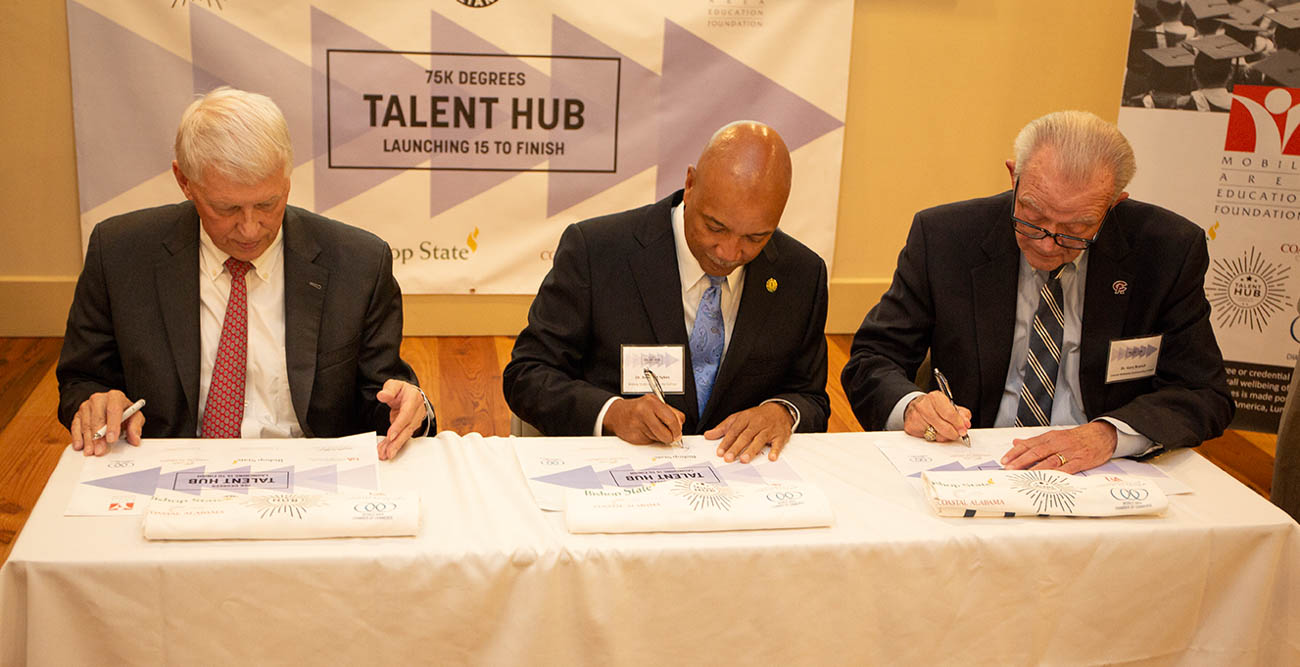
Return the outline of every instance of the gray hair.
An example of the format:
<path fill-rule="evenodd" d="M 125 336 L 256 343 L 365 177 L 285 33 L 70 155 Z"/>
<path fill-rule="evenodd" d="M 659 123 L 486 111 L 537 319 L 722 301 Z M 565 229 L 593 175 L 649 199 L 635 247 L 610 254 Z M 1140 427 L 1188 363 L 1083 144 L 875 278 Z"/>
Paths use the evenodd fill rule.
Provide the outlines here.
<path fill-rule="evenodd" d="M 187 178 L 201 182 L 208 168 L 238 183 L 249 184 L 261 181 L 278 169 L 282 169 L 286 177 L 290 174 L 293 163 L 293 152 L 286 121 L 279 107 L 267 96 L 222 86 L 195 100 L 182 115 L 175 139 L 175 154 L 178 165 Z"/>
<path fill-rule="evenodd" d="M 1061 111 L 1048 114 L 1029 122 L 1019 133 L 1014 141 L 1015 169 L 1017 179 L 1040 148 L 1049 146 L 1055 149 L 1056 165 L 1069 180 L 1080 182 L 1090 180 L 1101 170 L 1113 178 L 1112 201 L 1120 195 L 1131 181 L 1136 171 L 1136 163 L 1132 148 L 1124 136 L 1115 126 L 1086 111 Z"/>

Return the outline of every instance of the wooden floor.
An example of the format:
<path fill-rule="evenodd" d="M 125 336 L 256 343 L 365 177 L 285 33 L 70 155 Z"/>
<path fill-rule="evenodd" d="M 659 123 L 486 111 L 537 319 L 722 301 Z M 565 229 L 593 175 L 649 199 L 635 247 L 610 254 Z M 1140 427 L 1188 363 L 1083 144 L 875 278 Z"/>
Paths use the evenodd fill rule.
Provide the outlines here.
<path fill-rule="evenodd" d="M 57 386 L 53 372 L 62 339 L 0 338 L 0 564 L 6 559 L 13 543 L 69 440 L 67 432 L 57 421 Z M 508 436 L 510 415 L 501 391 L 501 375 L 513 344 L 512 337 L 426 337 L 404 339 L 401 354 L 415 369 L 435 409 L 440 430 Z M 1198 451 L 1247 486 L 1268 497 L 1276 439 L 1275 435 L 1230 431 L 1222 437 L 1203 444 Z M 832 412 L 827 429 L 832 432 L 860 431 L 839 381 L 840 372 L 847 361 L 851 336 L 832 335 L 828 337 L 828 390 Z"/>

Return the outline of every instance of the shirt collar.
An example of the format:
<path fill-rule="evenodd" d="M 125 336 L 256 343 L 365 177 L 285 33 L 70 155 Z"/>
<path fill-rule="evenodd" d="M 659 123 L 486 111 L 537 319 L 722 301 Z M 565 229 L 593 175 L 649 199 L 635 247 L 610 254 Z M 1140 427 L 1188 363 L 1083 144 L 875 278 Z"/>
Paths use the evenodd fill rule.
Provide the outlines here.
<path fill-rule="evenodd" d="M 231 256 L 217 247 L 200 223 L 199 235 L 200 239 L 201 270 L 209 279 L 214 280 L 225 270 L 224 263 Z M 270 281 L 272 271 L 282 251 L 283 225 L 269 247 L 258 257 L 252 260 L 253 270 L 263 282 Z"/>
<path fill-rule="evenodd" d="M 680 203 L 671 210 L 671 219 L 682 293 L 687 292 L 704 278 L 705 274 L 698 261 L 690 251 L 685 235 L 684 203 Z M 746 267 L 742 265 L 730 273 L 726 278 L 726 285 L 729 292 L 734 293 L 739 289 Z"/>

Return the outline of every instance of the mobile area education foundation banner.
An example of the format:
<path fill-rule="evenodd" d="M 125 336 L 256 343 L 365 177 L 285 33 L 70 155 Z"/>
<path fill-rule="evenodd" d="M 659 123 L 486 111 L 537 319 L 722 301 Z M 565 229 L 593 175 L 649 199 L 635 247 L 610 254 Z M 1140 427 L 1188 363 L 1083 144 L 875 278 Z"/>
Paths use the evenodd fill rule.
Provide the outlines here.
<path fill-rule="evenodd" d="M 1255 2 L 1202 8 L 1202 12 L 1156 12 L 1156 3 L 1137 0 L 1119 126 L 1136 151 L 1138 171 L 1129 191 L 1133 197 L 1174 210 L 1205 228 L 1211 260 L 1205 287 L 1215 333 L 1225 358 L 1229 384 L 1238 409 L 1232 427 L 1276 433 L 1300 343 L 1300 124 L 1300 68 L 1291 64 L 1300 62 L 1300 33 L 1292 34 L 1290 26 L 1300 27 L 1300 4 L 1287 15 Z M 1176 8 L 1177 3 L 1160 3 L 1160 7 Z"/>
<path fill-rule="evenodd" d="M 781 226 L 831 262 L 834 246 L 853 6 L 852 0 L 661 0 L 653 3 L 576 0 L 420 0 L 365 3 L 348 0 L 286 0 L 270 3 L 235 0 L 67 0 L 83 246 L 95 224 L 112 215 L 183 199 L 170 171 L 174 134 L 180 114 L 197 95 L 224 84 L 269 95 L 286 114 L 295 150 L 290 203 L 372 231 L 392 246 L 397 277 L 406 293 L 534 293 L 551 264 L 552 252 L 566 224 L 651 203 L 683 186 L 686 171 L 714 130 L 733 119 L 756 119 L 776 127 L 792 151 L 795 181 Z"/>

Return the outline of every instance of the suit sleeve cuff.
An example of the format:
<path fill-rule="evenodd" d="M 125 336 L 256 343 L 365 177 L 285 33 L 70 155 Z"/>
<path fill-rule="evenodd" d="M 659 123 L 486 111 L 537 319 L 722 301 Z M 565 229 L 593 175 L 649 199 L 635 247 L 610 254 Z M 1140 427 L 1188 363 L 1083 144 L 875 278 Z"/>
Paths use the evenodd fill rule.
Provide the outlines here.
<path fill-rule="evenodd" d="M 1150 453 L 1159 447 L 1148 438 L 1140 434 L 1125 422 L 1112 417 L 1100 417 L 1099 420 L 1109 423 L 1116 428 L 1117 442 L 1113 457 L 1139 457 Z"/>
<path fill-rule="evenodd" d="M 603 419 L 611 405 L 618 400 L 622 400 L 622 396 L 614 395 L 609 398 L 603 405 L 596 418 L 592 436 L 599 437 L 603 435 Z"/>
<path fill-rule="evenodd" d="M 787 400 L 779 398 L 772 398 L 761 402 L 760 405 L 773 402 L 778 403 L 785 407 L 790 414 L 793 420 L 793 424 L 791 428 L 791 433 L 796 432 L 801 418 L 798 408 L 791 402 Z"/>
<path fill-rule="evenodd" d="M 905 409 L 915 398 L 926 395 L 924 392 L 914 391 L 906 394 L 898 401 L 886 420 L 884 431 L 895 431 L 902 430 L 904 426 Z"/>

